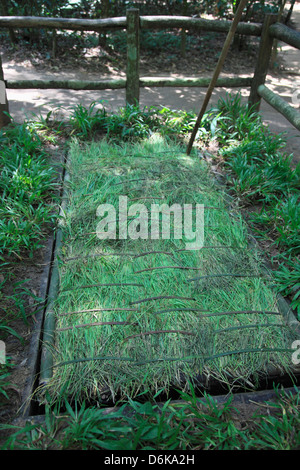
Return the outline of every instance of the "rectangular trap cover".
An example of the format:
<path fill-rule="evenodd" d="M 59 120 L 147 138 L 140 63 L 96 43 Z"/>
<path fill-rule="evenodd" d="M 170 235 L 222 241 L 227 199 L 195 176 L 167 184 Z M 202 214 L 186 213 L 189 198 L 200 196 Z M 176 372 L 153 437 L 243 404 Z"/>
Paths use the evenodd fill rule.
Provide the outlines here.
<path fill-rule="evenodd" d="M 167 396 L 172 390 L 186 388 L 190 381 L 209 391 L 211 383 L 220 384 L 228 390 L 243 387 L 248 390 L 257 390 L 262 380 L 272 372 L 292 375 L 295 368 L 292 360 L 293 342 L 299 337 L 293 322 L 279 311 L 277 298 L 272 288 L 272 275 L 264 269 L 262 256 L 255 245 L 250 244 L 247 228 L 234 201 L 213 177 L 207 164 L 199 155 L 187 156 L 179 146 L 165 142 L 161 137 L 154 137 L 136 144 L 113 145 L 105 141 L 85 144 L 73 142 L 70 148 L 56 255 L 52 277 L 56 280 L 46 312 L 40 384 L 40 401 L 47 395 L 53 401 L 64 392 L 68 398 L 104 401 L 146 394 L 153 397 L 162 389 Z"/>

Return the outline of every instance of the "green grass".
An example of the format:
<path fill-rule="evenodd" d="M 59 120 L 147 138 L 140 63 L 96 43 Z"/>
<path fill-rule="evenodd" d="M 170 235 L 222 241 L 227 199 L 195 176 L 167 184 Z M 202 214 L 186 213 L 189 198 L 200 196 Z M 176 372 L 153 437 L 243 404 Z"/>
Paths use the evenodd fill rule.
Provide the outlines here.
<path fill-rule="evenodd" d="M 63 244 L 60 257 L 60 291 L 55 304 L 56 328 L 54 354 L 54 374 L 46 389 L 52 401 L 58 400 L 62 389 L 67 389 L 69 399 L 100 399 L 105 392 L 114 400 L 118 396 L 133 398 L 144 391 L 154 396 L 162 387 L 166 392 L 183 384 L 189 378 L 197 375 L 212 376 L 231 388 L 239 383 L 254 390 L 259 375 L 266 373 L 271 363 L 288 371 L 291 365 L 290 348 L 294 335 L 277 313 L 276 297 L 269 286 L 269 279 L 262 273 L 260 254 L 248 247 L 246 226 L 231 200 L 212 179 L 207 165 L 195 157 L 188 158 L 180 146 L 166 142 L 159 136 L 135 144 L 112 145 L 106 142 L 85 144 L 74 142 L 70 150 L 68 201 L 63 230 Z M 204 204 L 205 249 L 197 250 L 186 250 L 185 239 L 176 239 L 172 229 L 170 239 L 147 239 L 100 240 L 95 233 L 99 219 L 96 215 L 97 206 L 106 203 L 118 208 L 118 197 L 126 195 L 132 201 L 143 203 L 150 209 L 150 203 L 183 204 Z M 135 214 L 128 221 L 128 229 L 133 227 Z"/>

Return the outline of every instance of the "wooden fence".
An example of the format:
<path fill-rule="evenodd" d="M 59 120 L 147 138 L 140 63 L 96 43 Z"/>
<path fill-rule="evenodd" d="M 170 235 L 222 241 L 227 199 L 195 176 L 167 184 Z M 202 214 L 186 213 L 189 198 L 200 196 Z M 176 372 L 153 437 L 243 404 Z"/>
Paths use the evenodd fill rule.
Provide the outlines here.
<path fill-rule="evenodd" d="M 207 87 L 211 81 L 206 78 L 177 78 L 141 77 L 139 72 L 140 54 L 140 31 L 145 30 L 154 30 L 178 29 L 195 32 L 208 31 L 225 33 L 229 31 L 232 22 L 227 20 L 212 20 L 179 16 L 139 16 L 139 9 L 128 9 L 125 17 L 98 19 L 83 19 L 61 18 L 0 16 L 0 28 L 43 28 L 79 31 L 105 32 L 109 30 L 126 29 L 127 35 L 127 56 L 126 79 L 101 80 L 97 81 L 61 80 L 5 80 L 0 59 L 0 81 L 4 82 L 7 89 L 63 89 L 86 90 L 126 89 L 126 103 L 135 104 L 139 103 L 140 87 Z M 291 124 L 300 130 L 300 113 L 287 103 L 279 96 L 266 87 L 265 83 L 271 56 L 274 40 L 280 40 L 300 50 L 300 34 L 277 21 L 278 16 L 273 14 L 267 14 L 263 24 L 240 22 L 237 29 L 237 34 L 260 37 L 260 43 L 258 56 L 253 76 L 249 78 L 238 77 L 230 78 L 218 78 L 216 87 L 250 87 L 248 103 L 258 109 L 262 98 L 288 119 Z M 8 120 L 7 115 L 2 112 L 8 110 L 7 97 L 6 103 L 0 102 L 0 128 L 7 124 Z"/>

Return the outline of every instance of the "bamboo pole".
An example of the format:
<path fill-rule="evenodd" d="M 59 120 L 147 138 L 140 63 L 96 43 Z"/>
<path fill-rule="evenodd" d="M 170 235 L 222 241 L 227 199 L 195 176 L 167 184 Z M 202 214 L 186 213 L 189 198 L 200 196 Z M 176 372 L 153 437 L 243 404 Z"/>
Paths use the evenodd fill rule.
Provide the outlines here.
<path fill-rule="evenodd" d="M 204 114 L 220 73 L 224 63 L 230 46 L 235 33 L 243 11 L 247 3 L 247 0 L 241 0 L 240 2 L 226 39 L 219 59 L 212 78 L 205 97 L 203 104 L 192 132 L 190 140 L 187 149 L 187 155 L 189 155 L 191 151 L 195 137 Z"/>
<path fill-rule="evenodd" d="M 117 89 L 121 89 L 126 87 L 126 79 L 113 79 L 111 80 L 92 81 L 74 80 L 8 80 L 5 82 L 8 89 L 61 89 L 84 90 L 94 90 Z"/>
<path fill-rule="evenodd" d="M 126 89 L 126 79 L 119 79 L 94 81 L 78 80 L 6 80 L 5 83 L 7 89 L 59 89 L 82 90 L 94 90 L 117 89 Z M 195 87 L 204 88 L 208 86 L 210 82 L 210 78 L 178 77 L 141 77 L 139 81 L 139 87 Z M 252 77 L 236 77 L 232 78 L 228 77 L 218 78 L 216 83 L 216 87 L 226 87 L 230 88 L 243 87 L 250 87 L 252 83 Z"/>
<path fill-rule="evenodd" d="M 232 21 L 228 20 L 213 20 L 201 18 L 193 18 L 186 16 L 174 16 L 162 15 L 153 16 L 147 15 L 149 16 L 140 16 L 141 29 L 157 29 L 161 30 L 171 28 L 199 31 L 210 31 L 224 33 L 228 32 L 231 29 Z M 258 37 L 261 35 L 262 27 L 261 23 L 250 23 L 242 22 L 238 24 L 236 32 L 243 35 L 257 36 Z"/>
<path fill-rule="evenodd" d="M 272 25 L 269 30 L 271 36 L 288 44 L 298 49 L 300 49 L 300 33 L 280 23 L 275 23 L 277 24 Z"/>
<path fill-rule="evenodd" d="M 55 318 L 54 305 L 59 289 L 59 271 L 58 256 L 60 252 L 63 236 L 62 227 L 64 223 L 64 212 L 66 208 L 66 199 L 62 201 L 62 202 L 59 214 L 60 217 L 56 233 L 55 247 L 54 252 L 54 258 L 49 287 L 47 298 L 47 304 L 44 316 L 43 333 L 41 355 L 41 360 L 39 381 L 40 385 L 44 385 L 48 383 L 52 376 L 53 369 L 53 353 L 55 329 Z M 64 180 L 64 184 L 68 181 L 69 177 L 66 173 Z M 67 191 L 64 187 L 63 196 L 66 196 Z"/>
<path fill-rule="evenodd" d="M 140 77 L 140 86 L 143 87 L 201 87 L 206 88 L 209 84 L 211 79 L 203 77 L 196 78 L 192 77 Z M 216 87 L 226 87 L 230 88 L 241 87 L 250 87 L 252 83 L 252 77 L 225 77 L 219 78 L 216 82 Z"/>
<path fill-rule="evenodd" d="M 291 106 L 284 100 L 280 96 L 276 94 L 264 85 L 260 85 L 258 88 L 258 94 L 270 105 L 286 118 L 296 129 L 300 130 L 300 113 L 296 109 Z"/>
<path fill-rule="evenodd" d="M 117 17 L 98 19 L 55 18 L 51 17 L 19 16 L 0 16 L 0 28 L 45 28 L 66 30 L 93 31 L 101 31 L 126 28 L 127 22 L 126 17 Z M 140 16 L 141 29 L 148 29 L 185 28 L 185 30 L 225 32 L 229 32 L 232 22 L 228 20 L 212 20 L 200 18 L 192 18 L 185 16 L 149 16 Z M 263 26 L 259 23 L 245 23 L 241 22 L 237 28 L 237 33 L 245 35 L 255 36 L 259 37 Z"/>
<path fill-rule="evenodd" d="M 48 304 L 45 313 L 43 329 L 43 336 L 42 341 L 43 341 L 41 358 L 40 379 L 40 385 L 45 385 L 52 378 L 53 354 L 55 328 L 55 319 L 54 304 L 59 288 L 59 281 L 58 260 L 57 256 L 60 249 L 62 238 L 62 233 L 59 228 L 56 235 L 56 243 L 54 255 L 54 264 L 51 275 L 51 279 L 47 299 Z"/>
<path fill-rule="evenodd" d="M 140 87 L 139 84 L 139 70 L 140 42 L 139 37 L 140 33 L 139 16 L 139 9 L 128 9 L 127 12 L 127 67 L 126 74 L 127 78 L 126 83 L 126 102 L 130 105 L 137 105 L 139 102 Z"/>

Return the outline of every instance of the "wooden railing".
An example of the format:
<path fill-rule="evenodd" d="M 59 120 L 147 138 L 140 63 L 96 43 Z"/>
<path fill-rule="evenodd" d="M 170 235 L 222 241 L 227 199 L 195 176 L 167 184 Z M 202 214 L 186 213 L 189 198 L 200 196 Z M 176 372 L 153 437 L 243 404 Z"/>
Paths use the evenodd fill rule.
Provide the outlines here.
<path fill-rule="evenodd" d="M 139 9 L 128 9 L 125 17 L 121 17 L 92 20 L 86 19 L 35 17 L 0 17 L 0 28 L 39 28 L 60 29 L 78 31 L 106 32 L 107 30 L 126 29 L 127 33 L 127 57 L 126 78 L 94 81 L 70 80 L 5 80 L 0 59 L 0 82 L 4 81 L 6 89 L 34 89 L 38 88 L 47 89 L 56 88 L 63 89 L 86 90 L 126 89 L 126 102 L 130 104 L 139 104 L 140 87 L 207 87 L 211 81 L 205 77 L 193 78 L 189 77 L 181 78 L 141 77 L 139 72 L 140 56 L 140 30 L 146 30 L 179 28 L 186 31 L 201 32 L 199 31 L 228 32 L 232 22 L 227 20 L 211 20 L 200 18 L 193 18 L 182 16 L 139 16 Z M 252 77 L 219 78 L 215 86 L 231 88 L 250 87 L 249 105 L 254 106 L 258 109 L 262 98 L 288 119 L 296 128 L 300 131 L 300 113 L 265 86 L 265 82 L 268 71 L 274 39 L 280 40 L 300 50 L 300 33 L 293 30 L 277 22 L 278 16 L 273 14 L 267 14 L 263 24 L 240 22 L 236 32 L 239 34 L 260 37 L 260 45 L 255 69 Z M 0 102 L 0 128 L 7 123 L 7 117 L 3 112 L 7 109 L 7 103 L 3 103 L 3 98 Z"/>

